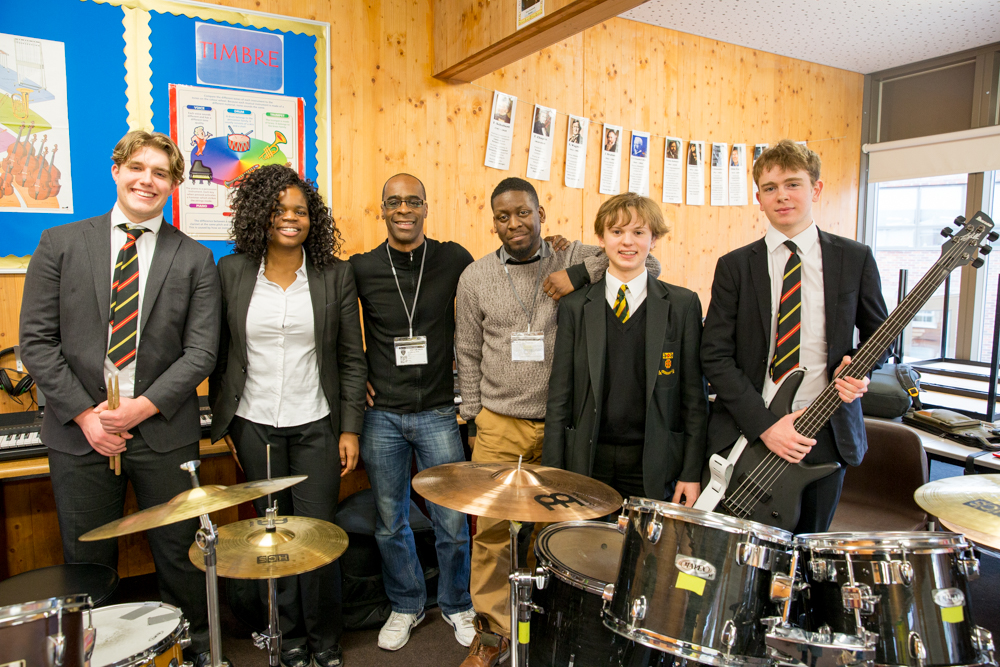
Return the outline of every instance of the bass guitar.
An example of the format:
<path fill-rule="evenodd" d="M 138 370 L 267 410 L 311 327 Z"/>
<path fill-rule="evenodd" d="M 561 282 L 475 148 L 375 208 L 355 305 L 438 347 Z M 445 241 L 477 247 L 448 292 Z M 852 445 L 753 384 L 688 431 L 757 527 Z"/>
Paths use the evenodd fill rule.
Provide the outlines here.
<path fill-rule="evenodd" d="M 771 452 L 760 439 L 750 444 L 742 435 L 733 446 L 711 457 L 706 472 L 705 489 L 693 506 L 697 509 L 719 512 L 792 531 L 799 519 L 802 492 L 807 485 L 840 469 L 840 463 L 815 464 L 791 463 Z M 954 268 L 969 264 L 979 269 L 984 263 L 978 254 L 988 254 L 991 249 L 988 245 L 979 246 L 987 238 L 992 242 L 1000 238 L 990 217 L 980 211 L 967 224 L 962 216 L 955 219 L 959 232 L 946 228 L 941 232 L 948 240 L 942 245 L 941 256 L 913 289 L 856 353 L 851 362 L 833 379 L 866 377 L 900 334 L 931 297 Z M 808 438 L 814 438 L 842 403 L 834 381 L 831 381 L 806 410 L 794 422 L 795 431 Z M 779 418 L 789 414 L 804 372 L 798 369 L 788 373 L 778 386 L 767 407 Z"/>

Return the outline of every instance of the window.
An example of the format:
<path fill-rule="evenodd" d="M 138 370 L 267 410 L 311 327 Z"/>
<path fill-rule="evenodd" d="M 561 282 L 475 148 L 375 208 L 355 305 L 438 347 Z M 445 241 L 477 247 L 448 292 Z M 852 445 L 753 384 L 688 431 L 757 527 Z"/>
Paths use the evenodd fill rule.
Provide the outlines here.
<path fill-rule="evenodd" d="M 984 288 L 983 315 L 983 335 L 981 340 L 980 359 L 985 362 L 990 362 L 992 351 L 993 333 L 995 325 L 996 306 L 998 295 L 998 280 L 1000 280 L 1000 242 L 992 244 L 995 250 L 987 257 L 986 275 Z M 991 206 L 987 212 L 997 225 L 996 230 L 1000 232 L 1000 222 L 996 219 L 1000 218 L 1000 170 L 992 173 L 992 188 Z"/>
<path fill-rule="evenodd" d="M 881 276 L 883 295 L 890 312 L 898 305 L 900 269 L 907 269 L 907 294 L 940 257 L 940 247 L 945 240 L 940 233 L 944 227 L 951 226 L 955 217 L 965 213 L 967 174 L 879 183 L 875 187 L 875 254 Z M 943 284 L 903 332 L 903 356 L 907 362 L 942 357 L 942 342 L 944 334 L 944 288 Z M 948 303 L 946 356 L 955 356 L 960 286 L 959 272 L 952 273 Z"/>

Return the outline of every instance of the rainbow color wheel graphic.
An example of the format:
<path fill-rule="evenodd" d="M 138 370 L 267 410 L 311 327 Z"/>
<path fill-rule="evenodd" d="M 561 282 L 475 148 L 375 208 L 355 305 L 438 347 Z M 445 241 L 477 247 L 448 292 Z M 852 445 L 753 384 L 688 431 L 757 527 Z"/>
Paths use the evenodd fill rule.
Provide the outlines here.
<path fill-rule="evenodd" d="M 210 170 L 211 182 L 226 187 L 232 187 L 235 181 L 246 173 L 262 166 L 274 164 L 285 165 L 289 160 L 278 147 L 280 132 L 273 143 L 249 137 L 249 150 L 238 152 L 230 148 L 229 136 L 215 137 L 208 140 L 201 155 L 197 155 L 197 147 L 192 149 L 189 157 L 191 166 L 200 161 L 202 167 Z"/>

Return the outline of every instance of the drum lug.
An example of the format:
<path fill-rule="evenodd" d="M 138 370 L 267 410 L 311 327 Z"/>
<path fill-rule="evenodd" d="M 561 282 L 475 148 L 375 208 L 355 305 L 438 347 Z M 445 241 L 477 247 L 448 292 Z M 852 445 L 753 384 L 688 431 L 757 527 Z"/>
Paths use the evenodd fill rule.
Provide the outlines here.
<path fill-rule="evenodd" d="M 618 516 L 617 522 L 617 526 L 618 532 L 624 535 L 627 531 L 629 519 L 628 513 L 624 513 Z"/>
<path fill-rule="evenodd" d="M 971 557 L 973 558 L 965 558 L 958 560 L 958 569 L 970 582 L 978 578 L 980 574 L 980 563 L 977 558 Z"/>
<path fill-rule="evenodd" d="M 62 607 L 60 607 L 57 613 L 57 634 L 48 636 L 48 662 L 51 667 L 62 667 L 65 661 L 66 637 L 62 629 Z"/>
<path fill-rule="evenodd" d="M 923 665 L 927 657 L 927 653 L 923 642 L 920 636 L 917 632 L 910 632 L 908 639 L 908 650 L 910 657 L 917 660 L 919 665 Z"/>
<path fill-rule="evenodd" d="M 913 567 L 911 563 L 905 560 L 904 562 L 900 563 L 898 568 L 900 577 L 903 584 L 908 586 L 912 584 L 914 573 Z"/>
<path fill-rule="evenodd" d="M 737 629 L 735 623 L 730 619 L 725 622 L 720 638 L 723 643 L 726 647 L 725 652 L 727 658 L 730 656 L 731 652 L 737 641 Z"/>
<path fill-rule="evenodd" d="M 636 621 L 640 621 L 644 619 L 647 611 L 647 602 L 644 595 L 635 599 L 632 604 L 630 612 L 633 626 L 635 625 Z"/>
<path fill-rule="evenodd" d="M 543 568 L 536 568 L 534 579 L 534 584 L 537 589 L 544 590 L 547 586 L 549 582 L 549 572 Z"/>
<path fill-rule="evenodd" d="M 874 605 L 879 600 L 877 596 L 872 595 L 870 587 L 865 584 L 859 584 L 854 586 L 844 585 L 842 588 L 842 597 L 844 608 L 850 611 L 858 610 L 863 614 L 870 614 L 874 612 Z"/>
<path fill-rule="evenodd" d="M 836 570 L 835 566 L 832 562 L 822 559 L 814 559 L 809 561 L 809 569 L 814 579 L 818 582 L 828 581 L 832 582 L 836 582 Z"/>
<path fill-rule="evenodd" d="M 992 664 L 996 664 L 994 656 L 995 648 L 991 632 L 988 630 L 979 626 L 975 626 L 972 633 L 972 642 L 975 649 L 980 653 L 985 654 L 986 662 Z"/>
<path fill-rule="evenodd" d="M 610 583 L 605 585 L 602 595 L 602 599 L 606 602 L 611 602 L 613 599 L 615 587 L 615 583 Z"/>
<path fill-rule="evenodd" d="M 96 630 L 93 625 L 92 616 L 92 609 L 87 609 L 88 623 L 87 627 L 84 630 L 83 642 L 84 648 L 84 659 L 85 665 L 89 665 L 92 655 L 96 645 Z"/>
<path fill-rule="evenodd" d="M 794 586 L 794 580 L 790 575 L 784 574 L 774 574 L 771 579 L 770 592 L 770 598 L 772 602 L 786 602 L 791 598 Z"/>
<path fill-rule="evenodd" d="M 654 519 L 647 525 L 646 534 L 648 541 L 652 544 L 656 544 L 660 538 L 662 531 L 662 522 Z"/>

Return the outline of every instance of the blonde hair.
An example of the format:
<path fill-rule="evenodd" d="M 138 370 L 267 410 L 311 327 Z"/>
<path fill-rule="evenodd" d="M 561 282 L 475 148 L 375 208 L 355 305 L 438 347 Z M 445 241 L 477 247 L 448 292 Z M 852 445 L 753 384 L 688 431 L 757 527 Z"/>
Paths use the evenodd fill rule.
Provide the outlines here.
<path fill-rule="evenodd" d="M 603 202 L 597 213 L 594 225 L 595 233 L 598 237 L 602 237 L 605 230 L 632 222 L 636 218 L 647 226 L 654 238 L 658 239 L 669 232 L 669 228 L 666 223 L 659 205 L 652 199 L 630 192 L 615 196 Z"/>
<path fill-rule="evenodd" d="M 168 156 L 170 175 L 176 186 L 184 181 L 184 158 L 180 150 L 170 137 L 161 133 L 150 133 L 143 130 L 136 130 L 128 133 L 118 142 L 113 151 L 112 158 L 114 164 L 120 167 L 140 149 L 145 147 L 149 147 L 161 150 Z"/>
<path fill-rule="evenodd" d="M 805 146 L 788 139 L 784 139 L 764 150 L 758 158 L 753 167 L 753 175 L 754 181 L 759 187 L 761 178 L 764 172 L 776 167 L 786 172 L 805 171 L 809 174 L 811 184 L 814 185 L 820 179 L 821 161 L 819 155 Z"/>

